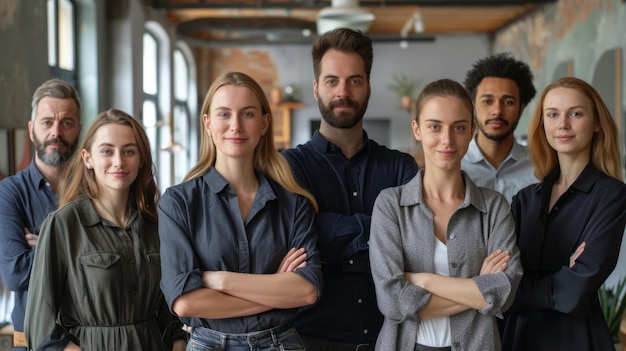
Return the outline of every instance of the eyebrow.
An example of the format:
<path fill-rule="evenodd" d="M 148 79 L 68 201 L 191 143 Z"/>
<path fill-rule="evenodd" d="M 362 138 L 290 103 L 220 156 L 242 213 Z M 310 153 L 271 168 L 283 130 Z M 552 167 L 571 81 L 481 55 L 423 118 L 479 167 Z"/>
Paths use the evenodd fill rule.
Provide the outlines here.
<path fill-rule="evenodd" d="M 326 79 L 333 78 L 337 79 L 340 78 L 339 76 L 331 74 L 329 74 L 324 76 L 323 75 L 322 79 Z M 365 78 L 363 75 L 359 74 L 354 74 L 349 76 L 345 79 L 357 78 L 361 78 L 363 79 Z"/>
<path fill-rule="evenodd" d="M 518 100 L 516 99 L 518 98 L 512 95 L 510 95 L 506 94 L 501 96 L 502 98 Z M 486 93 L 479 96 L 480 98 L 485 97 L 496 97 L 496 95 L 491 93 Z"/>
<path fill-rule="evenodd" d="M 96 147 L 114 147 L 116 146 L 110 143 L 105 142 L 100 144 Z M 122 145 L 122 148 L 134 146 L 135 147 L 139 146 L 137 144 L 137 143 L 129 143 Z"/>
<path fill-rule="evenodd" d="M 219 106 L 213 109 L 214 111 L 221 110 L 232 110 L 232 108 L 224 106 Z M 251 109 L 257 109 L 257 107 L 253 105 L 249 105 L 244 107 L 240 110 Z"/>
<path fill-rule="evenodd" d="M 452 124 L 460 124 L 458 123 L 468 124 L 472 122 L 464 119 L 462 120 L 457 120 L 452 122 Z M 443 121 L 437 119 L 431 118 L 429 119 L 425 119 L 424 122 L 430 122 L 443 123 Z"/>

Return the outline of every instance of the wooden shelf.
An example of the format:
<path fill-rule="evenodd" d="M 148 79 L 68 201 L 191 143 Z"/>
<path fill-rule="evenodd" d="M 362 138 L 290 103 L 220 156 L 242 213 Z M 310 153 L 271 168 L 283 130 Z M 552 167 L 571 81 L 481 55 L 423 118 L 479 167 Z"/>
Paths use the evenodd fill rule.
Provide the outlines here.
<path fill-rule="evenodd" d="M 291 114 L 293 110 L 304 107 L 304 103 L 300 102 L 281 102 L 277 104 L 271 104 L 273 119 L 273 124 L 274 142 L 277 149 L 285 149 L 291 147 Z"/>

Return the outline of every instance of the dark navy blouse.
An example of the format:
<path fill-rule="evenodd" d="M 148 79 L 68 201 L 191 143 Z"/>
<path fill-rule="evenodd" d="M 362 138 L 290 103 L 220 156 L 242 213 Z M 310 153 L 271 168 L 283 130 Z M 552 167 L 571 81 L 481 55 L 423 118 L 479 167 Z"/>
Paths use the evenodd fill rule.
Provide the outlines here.
<path fill-rule="evenodd" d="M 161 287 L 170 309 L 175 300 L 182 295 L 205 286 L 201 277 L 203 271 L 226 271 L 255 274 L 275 273 L 289 248 L 305 248 L 307 255 L 307 266 L 294 271 L 310 282 L 321 292 L 323 282 L 320 267 L 320 256 L 316 245 L 317 239 L 314 223 L 315 213 L 309 201 L 303 197 L 290 192 L 262 175 L 258 174 L 259 186 L 255 199 L 246 219 L 242 220 L 236 195 L 226 180 L 212 167 L 204 176 L 168 188 L 159 202 L 159 234 L 161 241 L 162 278 Z M 204 327 L 221 332 L 238 334 L 268 329 L 293 320 L 297 309 L 274 309 L 258 314 L 244 317 L 220 319 L 190 318 L 180 318 L 184 323 L 193 327 Z"/>

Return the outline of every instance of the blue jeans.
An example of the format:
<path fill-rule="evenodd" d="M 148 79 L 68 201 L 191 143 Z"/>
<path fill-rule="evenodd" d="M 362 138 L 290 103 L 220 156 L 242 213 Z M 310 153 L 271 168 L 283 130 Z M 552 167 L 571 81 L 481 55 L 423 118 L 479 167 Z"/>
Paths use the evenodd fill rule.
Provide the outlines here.
<path fill-rule="evenodd" d="M 281 326 L 261 331 L 242 334 L 231 334 L 218 332 L 207 328 L 193 328 L 186 350 L 189 351 L 277 351 L 288 351 L 305 350 L 304 346 L 296 330 L 291 326 Z"/>

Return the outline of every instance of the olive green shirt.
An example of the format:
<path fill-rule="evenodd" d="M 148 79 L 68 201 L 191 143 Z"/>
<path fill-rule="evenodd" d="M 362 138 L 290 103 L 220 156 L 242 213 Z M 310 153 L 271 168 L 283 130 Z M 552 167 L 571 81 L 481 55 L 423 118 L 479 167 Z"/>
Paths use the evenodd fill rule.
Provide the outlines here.
<path fill-rule="evenodd" d="M 131 210 L 126 228 L 121 228 L 98 215 L 89 199 L 83 196 L 79 197 L 49 215 L 43 224 L 32 270 L 26 310 L 25 330 L 28 346 L 33 349 L 60 350 L 71 340 L 79 343 L 82 350 L 164 350 L 157 315 L 172 320 L 159 287 L 160 277 L 159 241 L 156 223 L 142 218 L 136 209 Z"/>

